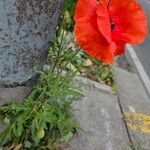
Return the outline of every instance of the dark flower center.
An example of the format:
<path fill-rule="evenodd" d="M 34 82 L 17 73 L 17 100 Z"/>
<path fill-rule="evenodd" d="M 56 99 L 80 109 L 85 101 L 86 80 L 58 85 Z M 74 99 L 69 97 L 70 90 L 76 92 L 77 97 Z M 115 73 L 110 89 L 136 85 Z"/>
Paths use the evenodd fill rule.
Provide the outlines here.
<path fill-rule="evenodd" d="M 113 21 L 112 19 L 110 23 L 111 25 L 111 29 L 114 30 L 116 26 L 114 19 Z"/>

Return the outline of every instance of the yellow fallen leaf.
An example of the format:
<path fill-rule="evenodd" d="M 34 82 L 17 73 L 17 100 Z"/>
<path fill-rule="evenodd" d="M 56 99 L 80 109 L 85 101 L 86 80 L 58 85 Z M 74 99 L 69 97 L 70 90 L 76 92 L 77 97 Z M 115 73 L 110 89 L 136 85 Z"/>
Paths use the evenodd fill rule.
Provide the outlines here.
<path fill-rule="evenodd" d="M 22 148 L 22 144 L 17 144 L 19 145 L 15 146 L 14 150 L 20 150 Z"/>

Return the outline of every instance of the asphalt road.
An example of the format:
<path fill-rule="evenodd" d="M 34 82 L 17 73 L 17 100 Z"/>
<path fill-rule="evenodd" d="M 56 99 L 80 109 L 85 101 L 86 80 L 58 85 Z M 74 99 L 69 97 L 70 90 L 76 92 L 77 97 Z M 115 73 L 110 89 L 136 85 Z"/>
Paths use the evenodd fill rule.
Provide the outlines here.
<path fill-rule="evenodd" d="M 143 9 L 144 9 L 148 19 L 148 23 L 149 33 L 147 37 L 144 42 L 145 43 L 143 43 L 140 45 L 133 46 L 135 50 L 135 51 L 139 58 L 145 70 L 149 77 L 150 79 L 150 0 L 140 0 L 141 5 L 142 3 Z"/>

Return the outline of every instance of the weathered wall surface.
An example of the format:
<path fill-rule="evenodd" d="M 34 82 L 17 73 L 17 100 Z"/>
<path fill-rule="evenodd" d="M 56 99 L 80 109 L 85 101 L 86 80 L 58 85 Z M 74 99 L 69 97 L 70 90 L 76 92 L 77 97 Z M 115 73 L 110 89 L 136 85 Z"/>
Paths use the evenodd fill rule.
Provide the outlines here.
<path fill-rule="evenodd" d="M 5 86 L 9 87 L 10 86 L 15 86 L 23 84 L 34 76 L 37 70 L 41 69 L 44 63 L 49 45 L 51 39 L 56 28 L 60 12 L 62 8 L 64 0 L 0 0 L 0 87 Z"/>

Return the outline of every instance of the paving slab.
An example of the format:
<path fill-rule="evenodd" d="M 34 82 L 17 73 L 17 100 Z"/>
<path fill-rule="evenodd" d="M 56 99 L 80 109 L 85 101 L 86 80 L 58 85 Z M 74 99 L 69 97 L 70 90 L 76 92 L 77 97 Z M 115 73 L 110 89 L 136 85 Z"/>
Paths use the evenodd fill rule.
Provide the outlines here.
<path fill-rule="evenodd" d="M 126 118 L 126 121 L 127 123 L 130 136 L 131 139 L 133 143 L 133 146 L 139 150 L 150 150 L 150 99 L 139 77 L 135 74 L 119 68 L 115 70 L 116 77 L 119 89 L 119 93 L 118 93 L 120 104 L 122 107 L 123 112 Z"/>
<path fill-rule="evenodd" d="M 129 150 L 130 148 L 129 140 L 124 123 L 122 119 L 122 115 L 118 104 L 118 100 L 117 96 L 110 92 L 109 91 L 104 84 L 104 88 L 103 89 L 103 85 L 99 83 L 99 86 L 94 82 L 87 79 L 82 78 L 78 78 L 75 82 L 80 88 L 81 86 L 85 96 L 83 100 L 75 103 L 74 105 L 75 115 L 80 124 L 81 128 L 85 131 L 83 133 L 79 133 L 70 143 L 70 148 L 69 146 L 68 150 Z M 106 92 L 104 89 L 107 89 Z"/>
<path fill-rule="evenodd" d="M 22 86 L 18 86 L 16 87 L 11 87 L 1 88 L 0 86 L 0 105 L 7 104 L 11 102 L 15 102 L 19 103 L 23 102 L 24 98 L 28 95 L 26 94 L 29 94 L 32 88 L 30 87 Z"/>

